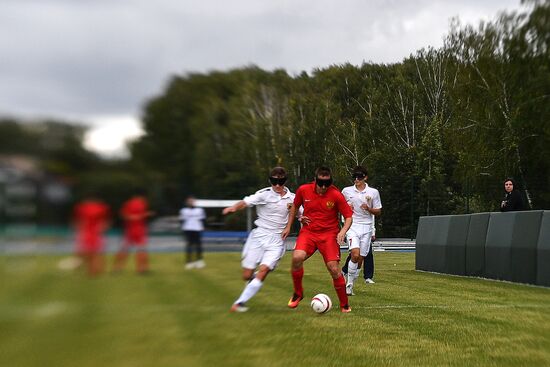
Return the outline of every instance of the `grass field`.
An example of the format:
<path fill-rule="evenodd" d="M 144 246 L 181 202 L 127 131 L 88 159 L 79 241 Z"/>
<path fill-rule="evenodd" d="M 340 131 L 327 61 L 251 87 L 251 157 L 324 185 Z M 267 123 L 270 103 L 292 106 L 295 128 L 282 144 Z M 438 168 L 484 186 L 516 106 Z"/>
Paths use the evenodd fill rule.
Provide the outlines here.
<path fill-rule="evenodd" d="M 152 257 L 153 274 L 146 276 L 136 276 L 130 263 L 125 273 L 88 279 L 82 273 L 57 270 L 58 256 L 0 256 L 0 366 L 276 366 L 550 366 L 550 289 L 500 282 L 416 272 L 414 268 L 414 253 L 376 253 L 376 285 L 356 284 L 356 296 L 351 298 L 352 314 L 341 314 L 337 307 L 324 315 L 314 314 L 306 300 L 295 310 L 287 309 L 286 303 L 292 291 L 288 253 L 278 270 L 269 276 L 261 292 L 249 302 L 250 311 L 242 314 L 229 314 L 229 307 L 241 290 L 239 253 L 207 253 L 207 268 L 184 271 L 180 254 L 157 254 Z M 304 283 L 307 298 L 321 292 L 326 293 L 338 304 L 332 284 L 319 256 L 315 256 L 306 263 Z"/>

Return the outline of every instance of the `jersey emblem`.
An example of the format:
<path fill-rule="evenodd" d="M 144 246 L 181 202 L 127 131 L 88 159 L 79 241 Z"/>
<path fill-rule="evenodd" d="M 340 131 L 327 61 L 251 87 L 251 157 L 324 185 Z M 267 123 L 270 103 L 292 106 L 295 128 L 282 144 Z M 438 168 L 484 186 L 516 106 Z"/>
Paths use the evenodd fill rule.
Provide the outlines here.
<path fill-rule="evenodd" d="M 369 205 L 372 205 L 372 197 L 369 195 L 367 195 L 366 194 L 365 199 Z"/>
<path fill-rule="evenodd" d="M 333 201 L 327 201 L 326 204 L 327 208 L 330 209 L 334 208 L 335 204 Z"/>

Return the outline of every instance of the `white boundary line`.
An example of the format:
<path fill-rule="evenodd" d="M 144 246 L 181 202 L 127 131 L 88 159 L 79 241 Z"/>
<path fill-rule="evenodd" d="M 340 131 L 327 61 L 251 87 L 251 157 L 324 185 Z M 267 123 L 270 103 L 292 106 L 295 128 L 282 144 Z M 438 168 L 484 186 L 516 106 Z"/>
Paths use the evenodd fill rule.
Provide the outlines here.
<path fill-rule="evenodd" d="M 544 305 L 546 304 L 467 304 L 463 305 L 391 305 L 369 306 L 352 306 L 352 308 L 363 309 L 431 309 L 468 309 L 493 308 L 497 309 L 514 308 L 529 308 L 550 309 L 550 304 Z"/>

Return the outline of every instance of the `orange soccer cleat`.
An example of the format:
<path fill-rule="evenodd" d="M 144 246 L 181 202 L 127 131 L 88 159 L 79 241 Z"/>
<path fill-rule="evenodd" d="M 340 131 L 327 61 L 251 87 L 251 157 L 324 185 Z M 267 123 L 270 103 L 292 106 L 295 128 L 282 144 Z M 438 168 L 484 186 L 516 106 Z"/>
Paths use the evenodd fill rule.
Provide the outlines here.
<path fill-rule="evenodd" d="M 297 294 L 295 292 L 290 300 L 289 299 L 288 306 L 290 308 L 296 308 L 299 304 L 300 302 L 303 298 L 304 297 Z"/>
<path fill-rule="evenodd" d="M 347 304 L 342 307 L 341 308 L 341 312 L 344 313 L 350 313 L 351 311 L 351 306 L 350 308 L 349 304 Z"/>

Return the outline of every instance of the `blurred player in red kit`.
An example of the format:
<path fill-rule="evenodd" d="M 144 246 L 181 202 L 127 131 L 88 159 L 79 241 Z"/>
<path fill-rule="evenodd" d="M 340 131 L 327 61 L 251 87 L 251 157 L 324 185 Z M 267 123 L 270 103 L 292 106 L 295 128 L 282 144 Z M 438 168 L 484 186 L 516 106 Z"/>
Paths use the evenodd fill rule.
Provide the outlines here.
<path fill-rule="evenodd" d="M 73 218 L 76 227 L 77 235 L 77 255 L 82 258 L 85 265 L 90 276 L 95 276 L 102 272 L 104 262 L 103 258 L 104 234 L 110 223 L 110 210 L 108 206 L 100 200 L 93 198 L 88 198 L 77 204 L 74 209 Z"/>
<path fill-rule="evenodd" d="M 315 173 L 315 181 L 301 186 L 296 191 L 294 202 L 289 214 L 289 218 L 293 218 L 298 208 L 303 207 L 303 215 L 298 219 L 302 224 L 293 253 L 291 271 L 294 287 L 294 293 L 288 303 L 288 307 L 296 308 L 304 296 L 303 291 L 302 280 L 304 273 L 303 263 L 318 250 L 323 257 L 327 269 L 333 279 L 333 284 L 339 299 L 341 311 L 346 313 L 351 311 L 346 292 L 346 282 L 339 267 L 340 255 L 340 246 L 344 241 L 345 235 L 352 223 L 352 211 L 341 192 L 332 183 L 331 169 L 327 167 L 319 167 Z M 289 220 L 283 234 L 283 238 L 287 237 L 290 232 L 293 220 Z M 339 213 L 343 216 L 345 221 L 341 229 L 339 226 Z"/>
<path fill-rule="evenodd" d="M 129 254 L 129 251 L 132 246 L 135 248 L 136 271 L 141 274 L 146 274 L 149 270 L 148 254 L 146 249 L 147 239 L 147 218 L 153 214 L 149 209 L 147 200 L 143 195 L 139 194 L 132 197 L 124 203 L 120 210 L 120 215 L 124 222 L 124 237 L 122 247 L 115 256 L 114 271 L 121 271 L 125 264 Z"/>

